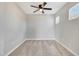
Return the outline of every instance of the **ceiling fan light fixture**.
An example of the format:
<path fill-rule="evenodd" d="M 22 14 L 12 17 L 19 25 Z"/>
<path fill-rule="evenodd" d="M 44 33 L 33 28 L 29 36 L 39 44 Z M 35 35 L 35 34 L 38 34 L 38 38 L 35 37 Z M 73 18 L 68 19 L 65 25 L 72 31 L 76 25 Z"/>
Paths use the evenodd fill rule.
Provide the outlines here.
<path fill-rule="evenodd" d="M 42 9 L 38 10 L 41 11 L 42 11 Z"/>

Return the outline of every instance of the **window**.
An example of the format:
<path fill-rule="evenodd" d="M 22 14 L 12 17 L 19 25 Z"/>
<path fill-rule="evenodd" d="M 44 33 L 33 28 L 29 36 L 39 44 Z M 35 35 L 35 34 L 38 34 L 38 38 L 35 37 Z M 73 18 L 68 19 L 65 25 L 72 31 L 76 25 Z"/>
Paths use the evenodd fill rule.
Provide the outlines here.
<path fill-rule="evenodd" d="M 79 3 L 77 4 L 71 8 L 69 10 L 69 20 L 71 20 L 79 17 Z"/>
<path fill-rule="evenodd" d="M 56 24 L 59 24 L 60 22 L 60 17 L 58 15 L 56 18 Z"/>

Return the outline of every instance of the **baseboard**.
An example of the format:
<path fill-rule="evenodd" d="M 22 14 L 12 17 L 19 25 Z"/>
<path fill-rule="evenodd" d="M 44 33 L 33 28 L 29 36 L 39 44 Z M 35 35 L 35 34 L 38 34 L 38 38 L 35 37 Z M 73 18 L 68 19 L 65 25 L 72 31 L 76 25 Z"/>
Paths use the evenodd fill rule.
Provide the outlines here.
<path fill-rule="evenodd" d="M 15 45 L 15 49 L 14 47 L 10 52 L 5 55 L 5 56 L 9 56 L 13 51 L 23 44 L 26 40 L 27 39 L 24 40 L 19 44 L 16 46 Z"/>
<path fill-rule="evenodd" d="M 33 38 L 35 39 L 31 38 L 33 39 L 30 38 L 25 40 L 56 40 L 56 38 Z"/>
<path fill-rule="evenodd" d="M 74 52 L 69 48 L 65 45 L 64 45 L 60 42 L 57 40 L 55 40 L 56 42 L 60 44 L 60 45 L 66 49 L 71 53 L 76 56 L 77 56 L 79 55 Z"/>

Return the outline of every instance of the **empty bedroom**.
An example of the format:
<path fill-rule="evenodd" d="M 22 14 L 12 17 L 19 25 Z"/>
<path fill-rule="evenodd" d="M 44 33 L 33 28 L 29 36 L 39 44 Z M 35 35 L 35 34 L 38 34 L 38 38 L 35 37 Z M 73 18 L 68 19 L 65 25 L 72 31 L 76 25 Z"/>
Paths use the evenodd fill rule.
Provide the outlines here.
<path fill-rule="evenodd" d="M 0 2 L 0 56 L 78 56 L 79 54 L 79 23 L 79 2 Z"/>

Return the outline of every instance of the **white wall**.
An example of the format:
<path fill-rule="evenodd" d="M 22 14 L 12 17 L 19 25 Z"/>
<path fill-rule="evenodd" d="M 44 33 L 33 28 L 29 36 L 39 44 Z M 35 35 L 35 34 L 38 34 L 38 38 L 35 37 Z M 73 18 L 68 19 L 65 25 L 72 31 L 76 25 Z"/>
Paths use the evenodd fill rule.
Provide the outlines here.
<path fill-rule="evenodd" d="M 33 15 L 35 14 L 30 14 L 28 15 L 28 19 L 27 32 L 29 33 L 26 33 L 27 38 L 38 38 L 36 39 L 42 38 L 40 39 L 47 38 L 55 38 L 55 34 L 54 21 L 54 16 L 49 14 L 48 15 L 46 14 L 38 14 L 40 15 L 37 14 Z"/>
<path fill-rule="evenodd" d="M 4 20 L 5 16 L 4 12 L 5 14 L 4 10 L 5 11 L 4 7 L 4 3 L 0 3 L 0 55 L 3 55 L 4 47 L 4 34 L 5 36 L 4 31 L 5 30 L 4 28 L 5 24 L 4 26 L 5 23 Z"/>
<path fill-rule="evenodd" d="M 7 54 L 20 43 L 24 40 L 24 36 L 26 31 L 26 21 L 25 21 L 27 17 L 26 16 L 16 5 L 17 4 L 11 3 L 0 3 L 0 55 L 6 55 Z"/>
<path fill-rule="evenodd" d="M 71 20 L 70 22 L 69 19 L 68 14 L 69 16 L 68 12 L 69 8 L 70 8 L 77 3 L 73 2 L 73 3 L 69 3 L 66 5 L 55 14 L 55 18 L 56 16 L 60 16 L 60 23 L 58 24 L 56 24 L 56 37 L 58 41 L 59 41 L 70 49 L 74 52 L 78 54 L 79 56 L 79 18 Z"/>

